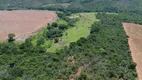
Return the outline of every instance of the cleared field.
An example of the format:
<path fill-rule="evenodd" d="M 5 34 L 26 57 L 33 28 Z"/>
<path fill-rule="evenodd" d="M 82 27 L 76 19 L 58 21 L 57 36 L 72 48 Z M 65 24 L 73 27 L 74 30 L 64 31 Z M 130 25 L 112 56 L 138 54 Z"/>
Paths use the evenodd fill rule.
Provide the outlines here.
<path fill-rule="evenodd" d="M 124 28 L 126 32 L 126 33 L 129 37 L 128 41 L 130 48 L 133 60 L 133 61 L 137 63 L 137 67 L 136 67 L 138 75 L 138 80 L 142 80 L 142 25 L 135 24 L 131 23 L 123 23 Z"/>
<path fill-rule="evenodd" d="M 24 40 L 28 37 L 32 35 L 36 32 L 42 28 L 47 25 L 47 23 L 51 22 L 56 20 L 56 16 L 57 17 L 55 13 L 50 11 L 44 11 L 28 10 L 16 10 L 12 11 L 0 11 L 0 40 L 4 40 L 7 39 L 7 35 L 10 33 L 14 33 L 16 36 L 15 38 L 18 40 Z"/>

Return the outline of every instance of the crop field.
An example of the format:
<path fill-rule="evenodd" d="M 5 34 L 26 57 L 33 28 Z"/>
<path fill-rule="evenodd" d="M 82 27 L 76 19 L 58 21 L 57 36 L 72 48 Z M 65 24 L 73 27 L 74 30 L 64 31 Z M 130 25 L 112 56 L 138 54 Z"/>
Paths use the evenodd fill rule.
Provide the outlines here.
<path fill-rule="evenodd" d="M 10 33 L 14 33 L 16 36 L 15 38 L 18 40 L 25 40 L 25 39 L 33 34 L 42 28 L 47 25 L 47 23 L 51 22 L 56 20 L 56 16 L 57 17 L 55 13 L 50 11 L 43 11 L 27 10 L 15 10 L 13 11 L 0 11 L 0 40 L 4 40 L 7 39 L 7 35 Z"/>
<path fill-rule="evenodd" d="M 138 75 L 139 80 L 142 80 L 142 25 L 135 24 L 131 23 L 123 23 L 123 25 L 127 35 L 129 36 L 128 41 L 130 48 L 133 60 L 133 61 L 137 63 L 137 67 L 136 67 Z"/>

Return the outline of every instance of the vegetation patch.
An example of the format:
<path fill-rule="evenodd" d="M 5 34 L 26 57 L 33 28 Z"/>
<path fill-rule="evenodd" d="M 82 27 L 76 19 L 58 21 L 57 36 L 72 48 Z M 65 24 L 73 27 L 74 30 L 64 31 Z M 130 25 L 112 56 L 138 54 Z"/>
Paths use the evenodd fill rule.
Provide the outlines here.
<path fill-rule="evenodd" d="M 92 25 L 95 20 L 96 22 L 95 13 L 85 13 L 83 14 L 76 14 L 72 15 L 76 17 L 77 15 L 79 17 L 79 21 L 76 22 L 74 26 L 74 27 L 68 29 L 64 32 L 62 37 L 59 39 L 61 39 L 59 43 L 57 44 L 53 44 L 53 46 L 48 49 L 48 50 L 52 52 L 52 51 L 55 52 L 55 51 L 60 49 L 66 46 L 70 46 L 68 45 L 72 42 L 75 42 L 81 38 L 82 37 L 87 37 L 90 33 L 90 29 L 91 23 Z"/>
<path fill-rule="evenodd" d="M 46 47 L 47 51 L 52 52 L 56 52 L 56 50 L 59 50 L 66 46 L 70 46 L 68 45 L 72 42 L 75 42 L 81 38 L 82 37 L 87 37 L 90 33 L 90 29 L 91 23 L 92 25 L 94 21 L 98 21 L 97 20 L 95 16 L 95 13 L 80 13 L 76 14 L 68 15 L 66 17 L 66 19 L 62 18 L 59 19 L 55 22 L 51 24 L 47 25 L 47 28 L 44 28 L 40 33 L 33 37 L 36 37 L 32 39 L 33 44 L 37 45 L 36 41 L 37 42 L 42 42 L 37 40 L 39 40 L 40 36 L 44 35 L 43 39 L 40 40 L 44 40 L 44 43 L 41 44 L 42 47 Z M 68 23 L 66 20 L 67 18 L 69 21 Z M 77 19 L 75 20 L 78 20 L 74 22 L 73 20 Z M 57 29 L 52 29 L 55 27 Z M 68 13 L 64 13 L 66 14 Z"/>

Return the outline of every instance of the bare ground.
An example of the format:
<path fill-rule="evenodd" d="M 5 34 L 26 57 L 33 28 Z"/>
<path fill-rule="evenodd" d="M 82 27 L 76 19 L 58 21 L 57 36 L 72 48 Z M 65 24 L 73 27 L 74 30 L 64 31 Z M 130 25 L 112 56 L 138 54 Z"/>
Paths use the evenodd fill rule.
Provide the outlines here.
<path fill-rule="evenodd" d="M 142 25 L 135 24 L 131 23 L 123 23 L 124 28 L 126 32 L 126 33 L 129 37 L 128 41 L 132 56 L 134 63 L 135 61 L 137 65 L 136 69 L 137 69 L 138 76 L 138 80 L 142 80 Z"/>
<path fill-rule="evenodd" d="M 77 71 L 75 75 L 78 77 L 79 77 L 83 69 L 83 66 L 80 66 Z"/>
<path fill-rule="evenodd" d="M 17 36 L 15 38 L 18 40 L 24 40 L 28 37 L 32 35 L 41 29 L 45 26 L 47 25 L 47 23 L 51 22 L 56 20 L 57 17 L 55 13 L 50 11 L 44 11 L 28 10 L 15 10 L 13 11 L 0 11 L 0 40 L 4 40 L 8 38 L 7 36 L 9 33 L 13 33 Z"/>

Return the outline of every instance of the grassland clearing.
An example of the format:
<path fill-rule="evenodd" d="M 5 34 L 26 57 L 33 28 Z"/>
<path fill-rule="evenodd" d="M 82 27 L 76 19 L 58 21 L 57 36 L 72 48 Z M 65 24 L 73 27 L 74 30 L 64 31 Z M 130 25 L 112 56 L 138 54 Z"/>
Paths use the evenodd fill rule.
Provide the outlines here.
<path fill-rule="evenodd" d="M 72 42 L 75 42 L 81 38 L 82 37 L 87 37 L 90 33 L 90 28 L 94 21 L 98 19 L 95 18 L 95 13 L 82 13 L 80 14 L 75 14 L 72 16 L 79 16 L 79 21 L 77 21 L 74 27 L 70 28 L 64 32 L 63 36 L 60 38 L 60 42 L 56 44 L 52 44 L 52 45 L 48 50 L 48 51 L 55 52 L 56 50 L 60 50 L 62 48 L 66 46 L 70 46 L 68 45 Z M 62 22 L 64 23 L 63 20 Z"/>
<path fill-rule="evenodd" d="M 65 47 L 66 46 L 70 46 L 68 45 L 72 42 L 75 42 L 81 38 L 81 37 L 85 37 L 85 38 L 90 34 L 90 30 L 91 26 L 95 20 L 96 22 L 97 20 L 95 14 L 96 13 L 78 13 L 76 14 L 72 14 L 72 16 L 70 17 L 74 18 L 78 18 L 78 20 L 74 25 L 74 27 L 70 27 L 66 30 L 63 32 L 63 36 L 61 37 L 59 37 L 59 41 L 58 43 L 54 43 L 54 40 L 50 39 L 45 39 L 45 43 L 42 45 L 41 46 L 46 48 L 48 52 L 56 52 L 56 51 L 61 49 Z M 38 38 L 44 34 L 46 34 L 43 32 L 46 32 L 47 28 L 44 28 L 43 30 L 38 33 L 35 37 L 32 42 L 34 45 L 38 45 L 36 43 Z M 55 21 L 59 24 L 66 24 L 67 26 L 67 22 L 65 20 L 59 19 Z M 44 35 L 45 37 L 47 36 L 45 35 Z"/>
<path fill-rule="evenodd" d="M 46 7 L 51 7 L 58 6 L 67 7 L 72 4 L 68 3 L 57 3 L 55 4 L 47 4 L 42 6 L 43 8 Z"/>

